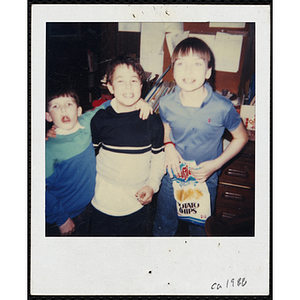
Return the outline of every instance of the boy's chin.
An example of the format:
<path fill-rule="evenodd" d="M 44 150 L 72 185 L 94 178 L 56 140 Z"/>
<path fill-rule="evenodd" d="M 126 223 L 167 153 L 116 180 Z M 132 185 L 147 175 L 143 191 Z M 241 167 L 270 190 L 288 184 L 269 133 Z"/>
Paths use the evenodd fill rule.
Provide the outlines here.
<path fill-rule="evenodd" d="M 129 101 L 124 101 L 122 104 L 123 107 L 130 108 L 134 108 L 138 102 L 140 100 L 138 99 L 132 99 Z"/>
<path fill-rule="evenodd" d="M 68 131 L 72 131 L 74 129 L 75 125 L 71 124 L 62 124 L 64 125 L 56 126 L 58 130 Z"/>
<path fill-rule="evenodd" d="M 200 85 L 190 86 L 185 85 L 180 88 L 186 92 L 193 92 L 201 90 L 203 87 L 203 85 L 199 86 Z"/>

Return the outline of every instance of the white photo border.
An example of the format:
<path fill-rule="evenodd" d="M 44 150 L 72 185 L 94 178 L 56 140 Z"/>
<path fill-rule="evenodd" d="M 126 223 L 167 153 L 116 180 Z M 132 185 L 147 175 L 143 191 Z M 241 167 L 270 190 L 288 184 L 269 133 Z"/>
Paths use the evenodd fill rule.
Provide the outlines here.
<path fill-rule="evenodd" d="M 260 295 L 268 296 L 270 292 L 270 207 L 270 100 L 270 73 L 271 65 L 270 56 L 271 48 L 270 5 L 79 5 L 44 5 L 32 5 L 31 10 L 31 161 L 30 238 L 30 295 L 36 296 L 75 295 L 91 296 L 96 295 L 167 295 L 213 296 Z M 45 125 L 44 115 L 45 111 L 46 37 L 46 22 L 151 22 L 255 22 L 256 35 L 256 128 L 255 237 L 198 238 L 192 237 L 152 238 L 92 238 L 88 237 L 78 238 L 46 238 L 44 229 L 45 161 L 44 153 Z M 248 283 L 244 286 L 226 288 L 226 280 L 244 278 Z M 222 288 L 212 289 L 214 283 L 220 284 Z"/>

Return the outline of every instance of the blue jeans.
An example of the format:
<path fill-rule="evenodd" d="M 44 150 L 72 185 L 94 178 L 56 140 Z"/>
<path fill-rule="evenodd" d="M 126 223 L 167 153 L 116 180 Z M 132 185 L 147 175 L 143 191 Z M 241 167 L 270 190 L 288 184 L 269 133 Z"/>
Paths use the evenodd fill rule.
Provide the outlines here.
<path fill-rule="evenodd" d="M 167 173 L 163 178 L 157 200 L 157 205 L 153 231 L 153 236 L 173 236 L 176 234 L 178 223 L 176 201 L 174 197 L 172 181 Z M 215 206 L 215 202 L 217 191 L 217 180 L 210 180 L 207 182 L 208 189 L 210 193 L 211 203 L 211 213 L 213 213 Z M 189 224 L 190 235 L 195 236 L 206 236 L 205 228 L 201 226 L 192 224 Z"/>

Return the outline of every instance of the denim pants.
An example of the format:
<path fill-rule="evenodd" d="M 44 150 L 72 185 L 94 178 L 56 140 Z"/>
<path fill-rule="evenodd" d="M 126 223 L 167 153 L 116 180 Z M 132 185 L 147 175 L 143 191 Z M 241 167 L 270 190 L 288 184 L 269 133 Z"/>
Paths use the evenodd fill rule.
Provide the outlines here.
<path fill-rule="evenodd" d="M 163 178 L 157 200 L 157 205 L 153 231 L 153 236 L 173 236 L 176 234 L 178 223 L 176 201 L 174 197 L 172 181 L 167 173 Z M 217 180 L 211 180 L 207 182 L 206 181 L 208 189 L 210 193 L 211 207 L 211 214 L 214 210 L 217 190 Z M 195 236 L 206 236 L 205 228 L 201 226 L 189 223 L 190 235 Z"/>

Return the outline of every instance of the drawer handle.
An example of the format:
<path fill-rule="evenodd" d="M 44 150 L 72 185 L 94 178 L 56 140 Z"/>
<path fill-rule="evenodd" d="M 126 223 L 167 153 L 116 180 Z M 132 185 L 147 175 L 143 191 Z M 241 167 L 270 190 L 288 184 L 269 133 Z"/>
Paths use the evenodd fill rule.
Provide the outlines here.
<path fill-rule="evenodd" d="M 221 217 L 221 218 L 226 219 L 232 219 L 236 217 L 236 214 L 226 212 L 222 212 Z"/>
<path fill-rule="evenodd" d="M 226 175 L 238 177 L 245 178 L 249 178 L 249 175 L 247 171 L 235 169 L 230 168 L 225 171 L 225 173 Z"/>
<path fill-rule="evenodd" d="M 243 202 L 245 201 L 245 197 L 242 195 L 237 193 L 229 192 L 227 192 L 227 191 L 223 193 L 222 196 L 224 199 L 231 200 L 239 201 Z"/>

